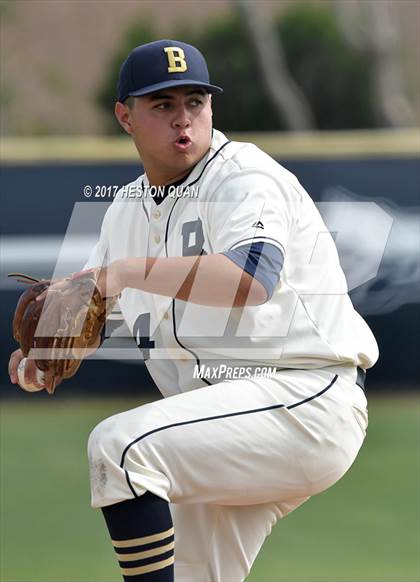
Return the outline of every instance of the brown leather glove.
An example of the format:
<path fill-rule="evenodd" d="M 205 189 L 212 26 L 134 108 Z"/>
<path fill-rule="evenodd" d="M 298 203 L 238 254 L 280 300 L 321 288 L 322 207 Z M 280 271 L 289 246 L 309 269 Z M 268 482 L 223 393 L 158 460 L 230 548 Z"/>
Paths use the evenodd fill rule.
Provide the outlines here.
<path fill-rule="evenodd" d="M 39 280 L 23 275 L 13 273 L 9 275 L 17 278 L 22 282 L 30 283 L 30 287 L 21 295 L 16 308 L 13 323 L 13 334 L 25 357 L 29 355 L 34 359 L 37 366 L 44 373 L 46 390 L 53 395 L 56 386 L 61 380 L 72 377 L 80 366 L 81 362 L 98 344 L 108 313 L 112 310 L 117 298 L 103 298 L 95 284 L 100 269 L 90 269 L 56 281 L 46 280 Z M 36 298 L 44 294 L 38 301 Z"/>

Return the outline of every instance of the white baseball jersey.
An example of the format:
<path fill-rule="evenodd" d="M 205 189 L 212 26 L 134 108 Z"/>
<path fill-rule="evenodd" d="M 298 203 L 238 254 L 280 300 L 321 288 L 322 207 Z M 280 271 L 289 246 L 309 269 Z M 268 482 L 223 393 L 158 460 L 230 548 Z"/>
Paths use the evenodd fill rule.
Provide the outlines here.
<path fill-rule="evenodd" d="M 223 253 L 238 264 L 235 252 L 262 243 L 269 250 L 253 274 L 267 288 L 268 300 L 262 305 L 234 309 L 202 306 L 126 288 L 120 299 L 121 310 L 151 373 L 164 398 L 103 420 L 90 435 L 88 449 L 93 507 L 104 507 L 150 492 L 170 502 L 175 531 L 175 579 L 179 582 L 244 581 L 260 548 L 276 521 L 337 481 L 351 466 L 363 441 L 367 425 L 366 397 L 357 383 L 357 366 L 368 369 L 377 359 L 377 345 L 368 327 L 352 307 L 334 243 L 312 201 L 295 177 L 252 144 L 232 143 L 215 130 L 210 151 L 184 181 L 183 196 L 168 196 L 157 206 L 145 175 L 121 190 L 104 218 L 100 240 L 91 257 L 89 267 L 127 257 L 163 257 Z M 259 373 L 257 367 L 278 369 L 269 377 Z"/>
<path fill-rule="evenodd" d="M 120 301 L 121 311 L 141 350 L 154 381 L 165 396 L 216 383 L 206 372 L 206 368 L 214 370 L 262 366 L 284 369 L 312 369 L 341 364 L 352 364 L 367 369 L 375 363 L 378 353 L 376 342 L 368 326 L 352 306 L 334 242 L 313 202 L 296 177 L 254 145 L 229 141 L 221 132 L 214 130 L 210 151 L 196 166 L 181 186 L 158 206 L 153 199 L 157 189 L 149 186 L 146 174 L 120 190 L 104 219 L 100 238 L 87 266 L 100 265 L 106 255 L 110 262 L 126 257 L 171 257 L 230 252 L 260 241 L 281 251 L 283 265 L 270 298 L 262 305 L 234 309 L 202 306 L 127 288 L 123 291 Z"/>

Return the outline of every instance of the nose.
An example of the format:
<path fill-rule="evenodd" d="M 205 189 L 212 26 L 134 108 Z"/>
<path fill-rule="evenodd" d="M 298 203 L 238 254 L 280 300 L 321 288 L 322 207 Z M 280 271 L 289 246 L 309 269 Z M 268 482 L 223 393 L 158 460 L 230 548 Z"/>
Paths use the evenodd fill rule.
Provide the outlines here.
<path fill-rule="evenodd" d="M 175 117 L 173 121 L 173 127 L 178 128 L 186 128 L 190 126 L 191 122 L 189 117 L 188 110 L 183 106 L 182 106 L 178 109 L 177 109 Z"/>

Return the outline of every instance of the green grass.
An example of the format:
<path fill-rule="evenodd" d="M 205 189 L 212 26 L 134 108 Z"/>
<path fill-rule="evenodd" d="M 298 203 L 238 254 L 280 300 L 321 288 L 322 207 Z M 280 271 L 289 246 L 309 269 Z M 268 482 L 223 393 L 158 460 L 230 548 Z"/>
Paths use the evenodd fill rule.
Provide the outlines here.
<path fill-rule="evenodd" d="M 418 402 L 415 398 L 381 399 L 374 397 L 370 403 L 370 422 L 368 438 L 354 466 L 336 486 L 309 501 L 277 525 L 258 557 L 248 582 L 417 582 L 419 578 L 419 461 Z M 111 414 L 135 406 L 134 401 L 66 401 L 52 398 L 49 402 L 8 402 L 2 404 L 1 441 L 1 495 L 2 517 L 0 544 L 1 582 L 120 582 L 120 576 L 100 512 L 91 509 L 85 449 L 89 432 L 98 421 Z"/>

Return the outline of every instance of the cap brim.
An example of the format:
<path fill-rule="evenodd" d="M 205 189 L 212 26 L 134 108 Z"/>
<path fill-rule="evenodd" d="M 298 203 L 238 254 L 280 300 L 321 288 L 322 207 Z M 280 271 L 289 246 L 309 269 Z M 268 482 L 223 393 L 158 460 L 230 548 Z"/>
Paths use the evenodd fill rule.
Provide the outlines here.
<path fill-rule="evenodd" d="M 186 86 L 196 86 L 205 88 L 209 93 L 222 93 L 223 89 L 217 86 L 210 84 L 193 80 L 184 79 L 180 80 L 176 80 L 168 81 L 149 86 L 137 91 L 130 92 L 124 99 L 130 96 L 142 96 L 162 90 L 168 88 Z"/>

